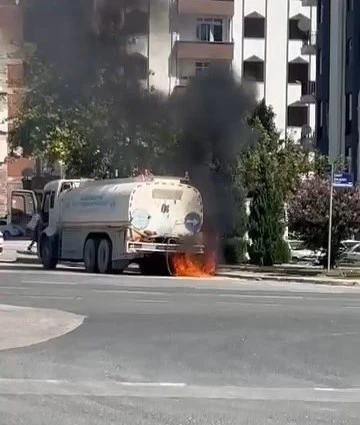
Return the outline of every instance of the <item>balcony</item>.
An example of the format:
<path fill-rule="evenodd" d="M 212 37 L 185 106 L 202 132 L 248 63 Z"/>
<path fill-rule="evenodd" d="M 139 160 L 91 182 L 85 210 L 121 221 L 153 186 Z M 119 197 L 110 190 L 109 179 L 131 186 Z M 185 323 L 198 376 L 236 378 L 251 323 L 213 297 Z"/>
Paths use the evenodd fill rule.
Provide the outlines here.
<path fill-rule="evenodd" d="M 316 49 L 317 37 L 317 33 L 315 32 L 310 32 L 308 38 L 304 40 L 303 39 L 303 44 L 301 48 L 301 54 L 304 55 L 316 55 Z"/>
<path fill-rule="evenodd" d="M 300 102 L 307 105 L 311 104 L 315 104 L 316 100 L 316 82 L 314 81 L 306 81 L 308 82 L 303 82 L 301 85 L 301 95 Z"/>
<path fill-rule="evenodd" d="M 177 8 L 178 14 L 183 14 L 215 16 L 234 16 L 234 0 L 177 0 Z"/>
<path fill-rule="evenodd" d="M 318 0 L 301 0 L 303 8 L 304 7 L 316 7 L 318 2 Z"/>
<path fill-rule="evenodd" d="M 185 59 L 213 61 L 227 61 L 232 62 L 234 53 L 234 48 L 233 43 L 229 42 L 214 42 L 192 41 L 177 41 L 174 47 L 175 51 L 176 59 Z"/>

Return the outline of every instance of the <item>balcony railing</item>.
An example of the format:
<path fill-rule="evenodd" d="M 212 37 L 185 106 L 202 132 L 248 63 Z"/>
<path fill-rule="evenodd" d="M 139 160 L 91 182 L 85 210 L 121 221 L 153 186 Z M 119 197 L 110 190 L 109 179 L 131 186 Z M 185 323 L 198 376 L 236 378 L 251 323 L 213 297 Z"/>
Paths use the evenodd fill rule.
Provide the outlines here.
<path fill-rule="evenodd" d="M 303 8 L 304 7 L 313 7 L 317 6 L 317 4 L 318 0 L 301 0 Z"/>
<path fill-rule="evenodd" d="M 308 38 L 304 40 L 303 39 L 303 44 L 301 50 L 301 54 L 304 55 L 316 55 L 317 34 L 317 32 L 313 31 L 308 34 Z"/>
<path fill-rule="evenodd" d="M 176 59 L 189 59 L 201 61 L 202 60 L 227 61 L 232 61 L 234 53 L 234 47 L 233 43 L 229 42 L 217 42 L 195 41 L 177 41 L 175 44 Z"/>
<path fill-rule="evenodd" d="M 177 3 L 177 9 L 179 14 L 205 15 L 212 16 L 234 16 L 234 0 L 175 0 Z"/>
<path fill-rule="evenodd" d="M 301 97 L 300 101 L 305 104 L 312 104 L 316 102 L 316 82 L 314 81 L 310 81 L 306 82 L 301 83 Z"/>

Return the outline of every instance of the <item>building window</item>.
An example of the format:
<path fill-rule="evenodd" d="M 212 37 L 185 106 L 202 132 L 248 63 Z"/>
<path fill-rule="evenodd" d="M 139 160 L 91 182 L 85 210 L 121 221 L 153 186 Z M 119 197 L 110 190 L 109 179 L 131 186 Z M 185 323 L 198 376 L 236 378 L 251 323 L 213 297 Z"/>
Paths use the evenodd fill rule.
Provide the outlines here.
<path fill-rule="evenodd" d="M 223 42 L 223 19 L 197 19 L 196 33 L 196 37 L 198 41 L 213 42 Z"/>
<path fill-rule="evenodd" d="M 322 3 L 320 7 L 320 23 L 323 23 L 324 21 L 324 4 Z"/>
<path fill-rule="evenodd" d="M 288 83 L 302 83 L 308 81 L 309 77 L 309 64 L 307 63 L 298 63 L 294 62 L 296 63 L 289 63 L 288 66 Z"/>
<path fill-rule="evenodd" d="M 306 106 L 288 106 L 287 111 L 287 125 L 290 127 L 303 127 L 303 126 L 308 124 L 308 107 Z"/>
<path fill-rule="evenodd" d="M 347 0 L 347 11 L 349 11 L 353 10 L 354 6 L 354 1 L 352 0 Z"/>
<path fill-rule="evenodd" d="M 309 26 L 309 30 L 305 30 L 301 29 L 301 23 L 300 18 L 294 18 L 289 20 L 289 39 L 292 40 L 308 40 L 309 38 L 310 28 Z M 306 27 L 307 25 L 307 20 L 303 22 L 306 22 Z M 306 19 L 308 18 L 303 17 Z"/>
<path fill-rule="evenodd" d="M 245 17 L 244 20 L 244 37 L 251 38 L 258 38 L 262 39 L 265 38 L 265 18 L 261 17 Z"/>
<path fill-rule="evenodd" d="M 352 38 L 349 38 L 346 43 L 346 64 L 349 65 L 351 61 L 352 54 L 352 50 L 353 42 Z"/>
<path fill-rule="evenodd" d="M 8 87 L 20 87 L 23 83 L 24 72 L 24 68 L 22 63 L 18 63 L 20 64 L 8 64 Z"/>
<path fill-rule="evenodd" d="M 345 108 L 345 114 L 346 120 L 345 118 L 346 130 L 345 128 L 346 134 L 347 134 L 351 133 L 352 121 L 353 117 L 352 104 L 352 93 L 347 93 L 346 96 L 345 103 L 346 101 Z"/>
<path fill-rule="evenodd" d="M 258 82 L 264 82 L 264 62 L 262 61 L 244 61 L 243 66 L 243 74 L 244 78 Z"/>
<path fill-rule="evenodd" d="M 319 128 L 322 128 L 323 126 L 323 102 L 319 100 L 317 109 L 318 117 L 318 122 Z"/>
<path fill-rule="evenodd" d="M 210 64 L 209 62 L 196 62 L 195 65 L 195 74 L 198 74 L 209 68 Z"/>

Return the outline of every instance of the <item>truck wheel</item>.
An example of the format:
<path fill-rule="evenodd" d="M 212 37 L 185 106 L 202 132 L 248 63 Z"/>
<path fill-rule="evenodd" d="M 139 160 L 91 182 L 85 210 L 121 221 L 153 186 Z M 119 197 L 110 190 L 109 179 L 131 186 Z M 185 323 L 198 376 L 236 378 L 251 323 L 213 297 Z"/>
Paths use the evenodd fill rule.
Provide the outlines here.
<path fill-rule="evenodd" d="M 106 274 L 111 273 L 112 269 L 112 251 L 111 242 L 107 239 L 102 239 L 98 247 L 97 254 L 97 261 L 99 272 L 102 274 Z"/>
<path fill-rule="evenodd" d="M 41 259 L 43 267 L 46 270 L 53 270 L 57 267 L 58 260 L 57 258 L 53 256 L 53 243 L 52 239 L 46 236 L 42 238 L 40 246 Z"/>
<path fill-rule="evenodd" d="M 97 257 L 98 245 L 98 241 L 94 238 L 88 238 L 85 243 L 84 250 L 84 263 L 86 272 L 91 273 L 97 273 L 98 271 Z"/>

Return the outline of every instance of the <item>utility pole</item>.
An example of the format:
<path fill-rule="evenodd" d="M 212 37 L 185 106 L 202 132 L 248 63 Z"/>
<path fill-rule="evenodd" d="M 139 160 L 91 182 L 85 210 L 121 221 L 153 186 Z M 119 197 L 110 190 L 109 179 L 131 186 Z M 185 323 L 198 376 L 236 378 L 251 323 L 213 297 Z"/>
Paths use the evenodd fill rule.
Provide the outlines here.
<path fill-rule="evenodd" d="M 331 269 L 331 252 L 332 232 L 332 221 L 333 201 L 333 183 L 334 169 L 334 165 L 332 162 L 331 166 L 330 179 L 330 192 L 329 213 L 329 218 L 328 239 L 328 252 L 327 271 L 329 272 Z"/>

